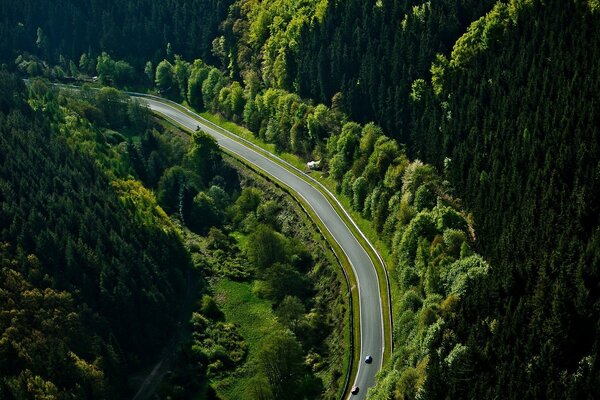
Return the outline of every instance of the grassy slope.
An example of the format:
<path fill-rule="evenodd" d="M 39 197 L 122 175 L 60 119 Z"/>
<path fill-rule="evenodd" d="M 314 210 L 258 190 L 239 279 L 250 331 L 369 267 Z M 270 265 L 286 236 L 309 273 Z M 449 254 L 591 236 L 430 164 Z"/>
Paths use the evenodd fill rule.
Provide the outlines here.
<path fill-rule="evenodd" d="M 279 326 L 268 300 L 258 298 L 253 292 L 253 283 L 247 282 L 236 282 L 223 278 L 212 286 L 216 300 L 224 313 L 227 321 L 239 325 L 239 330 L 248 345 L 248 360 L 235 374 L 221 380 L 213 380 L 216 391 L 225 400 L 242 399 L 249 391 L 249 380 L 254 376 L 256 359 L 258 354 L 261 340 L 274 329 Z"/>

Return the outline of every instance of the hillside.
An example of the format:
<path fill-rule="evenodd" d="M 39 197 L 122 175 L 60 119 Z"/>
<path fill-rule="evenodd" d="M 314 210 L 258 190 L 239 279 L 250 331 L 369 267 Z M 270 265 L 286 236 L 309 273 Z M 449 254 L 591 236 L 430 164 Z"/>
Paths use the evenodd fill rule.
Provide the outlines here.
<path fill-rule="evenodd" d="M 131 53 L 124 50 L 125 43 L 87 38 L 89 48 L 51 27 L 75 25 L 76 13 L 54 14 L 49 25 L 28 17 L 21 36 L 11 31 L 1 53 L 22 75 L 83 78 L 98 74 L 103 83 L 149 87 L 199 110 L 218 114 L 245 126 L 260 140 L 274 144 L 277 151 L 296 154 L 307 159 L 321 159 L 324 173 L 341 197 L 370 224 L 389 256 L 388 265 L 393 286 L 394 352 L 369 397 L 374 399 L 453 398 L 594 398 L 599 396 L 600 278 L 600 148 L 599 144 L 600 6 L 597 0 L 423 1 L 414 0 L 278 1 L 239 0 L 185 5 L 207 11 L 205 29 L 193 46 L 185 41 L 197 22 L 173 14 L 173 32 L 156 39 L 155 30 L 145 31 L 136 24 L 123 23 L 145 44 Z M 6 2 L 1 27 L 6 31 L 15 24 L 18 5 Z M 39 3 L 23 15 L 29 16 L 44 12 Z M 102 9 L 109 16 L 114 5 L 110 0 Z M 111 32 L 107 16 L 101 30 Z M 147 48 L 150 39 L 158 49 Z"/>
<path fill-rule="evenodd" d="M 175 229 L 165 215 L 154 210 L 153 198 L 143 191 L 118 190 L 92 159 L 69 146 L 62 135 L 58 135 L 51 122 L 28 105 L 26 88 L 19 78 L 2 71 L 0 81 L 0 205 L 0 241 L 2 245 L 2 329 L 0 394 L 5 398 L 17 398 L 38 389 L 59 397 L 100 398 L 119 397 L 127 393 L 126 374 L 156 354 L 169 338 L 181 315 L 191 262 Z M 141 210 L 133 205 L 147 195 L 148 209 Z"/>

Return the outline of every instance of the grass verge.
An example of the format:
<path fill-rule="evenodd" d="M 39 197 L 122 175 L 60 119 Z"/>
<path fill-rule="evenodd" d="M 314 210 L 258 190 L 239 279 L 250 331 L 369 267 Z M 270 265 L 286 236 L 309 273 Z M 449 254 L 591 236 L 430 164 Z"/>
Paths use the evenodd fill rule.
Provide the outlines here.
<path fill-rule="evenodd" d="M 253 282 L 237 282 L 224 278 L 212 285 L 215 299 L 224 313 L 227 321 L 239 325 L 239 333 L 243 336 L 248 348 L 248 359 L 244 368 L 237 372 L 235 376 L 231 376 L 221 379 L 214 379 L 214 387 L 218 394 L 227 400 L 242 399 L 250 392 L 249 383 L 255 372 L 252 368 L 256 365 L 262 339 L 270 333 L 273 329 L 279 325 L 268 300 L 260 299 L 253 291 Z"/>

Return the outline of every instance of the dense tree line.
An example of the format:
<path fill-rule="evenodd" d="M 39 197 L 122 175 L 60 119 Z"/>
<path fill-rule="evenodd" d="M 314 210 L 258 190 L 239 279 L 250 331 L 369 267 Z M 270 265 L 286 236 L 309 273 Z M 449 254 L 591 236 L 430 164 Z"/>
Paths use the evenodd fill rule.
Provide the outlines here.
<path fill-rule="evenodd" d="M 217 33 L 219 23 L 224 19 L 231 0 L 141 1 L 78 1 L 64 0 L 51 2 L 38 0 L 25 2 L 2 1 L 0 5 L 0 61 L 12 62 L 20 50 L 37 55 L 46 61 L 55 64 L 61 59 L 71 60 L 77 64 L 81 56 L 94 58 L 106 51 L 121 59 L 125 58 L 141 72 L 148 59 L 156 63 L 161 58 L 176 52 L 190 58 L 199 56 L 213 61 L 212 42 Z"/>
<path fill-rule="evenodd" d="M 325 102 L 333 95 L 331 115 L 344 109 L 360 120 L 378 120 L 393 137 L 409 145 L 410 154 L 419 154 L 435 164 L 458 189 L 477 225 L 477 247 L 495 267 L 489 269 L 478 261 L 469 261 L 476 272 L 466 274 L 477 282 L 475 292 L 460 292 L 462 301 L 444 316 L 444 330 L 465 344 L 441 341 L 429 343 L 443 352 L 424 351 L 427 362 L 414 362 L 417 375 L 396 361 L 397 370 L 378 391 L 383 397 L 388 389 L 398 397 L 411 396 L 409 388 L 425 391 L 435 397 L 575 397 L 595 393 L 598 316 L 597 311 L 598 269 L 597 251 L 598 221 L 598 143 L 596 109 L 598 64 L 597 3 L 585 1 L 556 2 L 512 1 L 506 4 L 428 3 L 399 6 L 390 2 L 332 2 L 323 22 L 301 41 L 298 63 L 289 51 L 281 77 L 289 77 L 297 67 L 300 79 L 269 79 L 268 62 L 252 68 L 271 89 L 247 101 L 248 110 L 260 117 L 243 120 L 262 137 L 279 144 L 280 149 L 296 151 L 291 135 L 317 114 L 316 109 L 281 89 L 294 89 Z M 408 178 L 392 142 L 364 131 L 375 128 L 349 123 L 338 113 L 338 118 L 327 118 L 327 151 L 317 153 L 326 156 L 331 176 L 339 182 L 339 189 L 352 198 L 355 208 L 374 220 L 375 226 L 389 239 L 397 255 L 401 275 L 406 261 L 421 253 L 413 249 L 404 262 L 401 249 L 410 242 L 403 224 L 409 220 L 426 230 L 415 236 L 414 244 L 425 238 L 432 242 L 429 257 L 437 258 L 434 224 L 420 214 L 407 213 L 407 206 L 448 198 L 433 180 L 412 197 L 402 194 Z M 382 173 L 389 164 L 396 165 L 400 184 L 386 194 L 385 185 L 393 182 L 393 174 Z M 366 152 L 369 134 L 382 150 Z M 269 53 L 259 46 L 254 48 L 267 61 Z M 252 85 L 252 74 L 244 74 L 247 87 Z M 256 14 L 246 16 L 253 28 Z M 404 313 L 400 321 L 412 326 Z M 398 22 L 387 26 L 387 19 Z"/>
<path fill-rule="evenodd" d="M 406 1 L 256 2 L 248 0 L 233 3 L 212 48 L 221 68 L 171 55 L 146 71 L 159 88 L 189 102 L 194 107 L 220 113 L 247 126 L 256 135 L 283 150 L 323 160 L 323 166 L 357 210 L 369 219 L 393 252 L 392 274 L 404 294 L 394 309 L 396 351 L 372 396 L 376 398 L 455 397 L 559 398 L 592 396 L 597 392 L 598 316 L 598 136 L 597 132 L 598 4 L 593 0 L 545 1 L 538 0 L 430 2 Z M 32 64 L 24 57 L 20 69 L 29 73 Z M 434 166 L 408 160 L 416 155 Z M 299 96 L 310 96 L 321 105 Z M 37 41 L 44 43 L 43 31 Z"/>
<path fill-rule="evenodd" d="M 438 162 L 448 157 L 448 175 L 472 212 L 477 226 L 478 248 L 494 266 L 488 283 L 479 289 L 488 298 L 475 296 L 466 303 L 452 323 L 456 333 L 472 342 L 473 372 L 465 385 L 456 383 L 446 386 L 449 397 L 554 398 L 591 398 L 598 397 L 599 313 L 600 264 L 599 255 L 600 176 L 599 119 L 598 109 L 600 44 L 598 8 L 592 1 L 514 1 L 507 5 L 499 4 L 484 18 L 473 24 L 465 35 L 458 40 L 448 58 L 438 60 L 434 84 L 443 114 L 438 121 L 441 130 L 424 132 L 428 154 Z M 490 320 L 490 327 L 474 324 L 478 320 Z"/>
<path fill-rule="evenodd" d="M 229 56 L 226 64 L 232 73 L 239 74 L 246 80 L 256 76 L 268 87 L 290 90 L 328 105 L 336 92 L 344 93 L 340 105 L 351 118 L 360 122 L 374 121 L 381 126 L 394 138 L 408 145 L 412 156 L 421 150 L 413 144 L 412 120 L 421 117 L 413 113 L 408 101 L 414 81 L 418 79 L 429 79 L 431 64 L 437 53 L 447 53 L 469 24 L 490 9 L 495 0 L 477 1 L 472 0 L 427 2 L 403 0 L 376 1 L 352 0 L 353 1 L 271 2 L 238 1 L 232 6 L 223 27 L 223 37 Z"/>
<path fill-rule="evenodd" d="M 2 331 L 9 336 L 2 343 L 2 380 L 0 390 L 3 398 L 20 398 L 34 395 L 35 391 L 60 398 L 72 397 L 103 398 L 123 395 L 127 391 L 126 374 L 153 355 L 166 341 L 179 317 L 191 262 L 175 230 L 165 215 L 157 212 L 154 197 L 143 188 L 123 181 L 111 181 L 88 155 L 78 152 L 68 144 L 66 136 L 78 134 L 71 126 L 61 135 L 52 120 L 64 118 L 56 103 L 50 100 L 44 116 L 26 104 L 27 92 L 21 80 L 2 71 L 0 108 L 1 184 L 0 240 L 3 244 L 3 288 L 10 299 L 1 303 L 7 312 L 22 315 L 19 319 L 4 319 Z M 46 342 L 36 339 L 40 334 L 48 335 Z M 35 362 L 42 354 L 47 362 Z M 143 209 L 136 207 L 139 202 L 146 205 Z"/>

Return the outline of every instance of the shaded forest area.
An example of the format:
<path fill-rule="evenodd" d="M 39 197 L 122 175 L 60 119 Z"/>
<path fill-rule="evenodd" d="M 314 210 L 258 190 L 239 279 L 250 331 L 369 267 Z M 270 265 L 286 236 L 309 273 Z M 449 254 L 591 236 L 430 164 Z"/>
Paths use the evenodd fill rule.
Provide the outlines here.
<path fill-rule="evenodd" d="M 352 200 L 353 207 L 369 219 L 392 251 L 391 273 L 403 296 L 394 303 L 396 349 L 371 398 L 592 398 L 598 395 L 600 255 L 599 242 L 600 152 L 598 146 L 599 6 L 596 0 L 439 1 L 271 1 L 242 0 L 232 3 L 212 45 L 211 57 L 218 69 L 193 58 L 201 54 L 179 57 L 168 53 L 158 66 L 144 71 L 157 88 L 198 108 L 220 113 L 249 127 L 259 138 L 276 144 L 278 149 L 313 159 L 323 158 L 325 171 L 336 181 L 338 191 Z M 26 45 L 39 57 L 44 57 L 41 47 L 30 40 Z M 148 53 L 142 59 L 157 61 L 163 54 Z M 92 61 L 88 71 L 102 73 Z M 431 164 L 408 161 L 416 156 Z M 132 61 L 141 73 L 142 60 Z M 33 64 L 19 60 L 24 70 Z"/>
<path fill-rule="evenodd" d="M 152 209 L 141 211 L 134 206 L 134 196 L 119 193 L 93 159 L 69 146 L 63 136 L 57 135 L 50 120 L 27 104 L 27 91 L 22 81 L 15 76 L 1 72 L 0 134 L 0 183 L 3 292 L 2 353 L 0 393 L 4 399 L 38 392 L 61 397 L 100 398 L 123 396 L 127 391 L 126 374 L 155 355 L 171 334 L 180 315 L 192 262 L 170 222 Z M 141 218 L 157 219 L 156 226 L 142 223 Z"/>
<path fill-rule="evenodd" d="M 57 64 L 61 58 L 77 62 L 82 54 L 95 58 L 104 51 L 128 62 L 141 69 L 146 61 L 150 60 L 156 63 L 170 52 L 181 54 L 189 58 L 200 56 L 207 60 L 214 60 L 211 52 L 212 42 L 218 31 L 219 24 L 225 17 L 232 0 L 138 1 L 103 1 L 95 0 L 77 1 L 65 0 L 55 1 L 36 0 L 24 2 L 2 1 L 0 5 L 0 62 L 12 62 L 16 56 L 16 50 L 36 54 L 49 63 Z"/>

